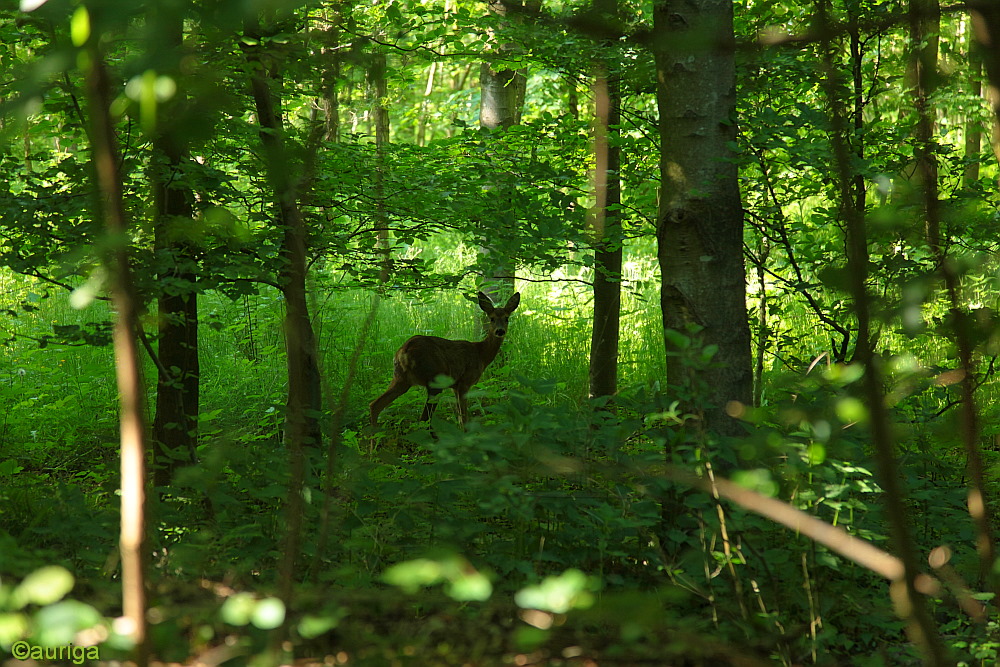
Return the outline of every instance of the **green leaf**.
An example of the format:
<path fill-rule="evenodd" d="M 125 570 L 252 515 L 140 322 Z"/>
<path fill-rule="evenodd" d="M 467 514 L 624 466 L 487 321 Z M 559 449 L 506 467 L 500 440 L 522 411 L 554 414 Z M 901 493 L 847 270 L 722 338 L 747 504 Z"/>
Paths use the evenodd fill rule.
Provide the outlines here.
<path fill-rule="evenodd" d="M 283 602 L 276 598 L 266 598 L 256 602 L 251 617 L 251 621 L 254 626 L 263 629 L 274 629 L 280 626 L 284 622 L 285 614 L 285 607 Z"/>
<path fill-rule="evenodd" d="M 78 47 L 82 46 L 86 43 L 90 36 L 91 29 L 89 12 L 85 6 L 79 6 L 75 11 L 71 19 L 70 28 L 71 39 L 73 44 Z"/>
<path fill-rule="evenodd" d="M 476 569 L 465 559 L 459 556 L 450 556 L 439 559 L 420 558 L 397 564 L 387 569 L 383 576 L 383 580 L 402 589 L 411 594 L 424 587 L 445 583 L 445 593 L 457 601 L 485 601 L 492 595 L 492 585 L 487 577 Z"/>
<path fill-rule="evenodd" d="M 322 635 L 337 627 L 345 614 L 342 610 L 335 613 L 324 615 L 305 615 L 300 621 L 298 625 L 298 632 L 301 636 L 311 639 Z"/>
<path fill-rule="evenodd" d="M 673 329 L 664 329 L 664 336 L 670 344 L 679 349 L 684 350 L 689 348 L 691 344 L 691 338 Z"/>
<path fill-rule="evenodd" d="M 458 601 L 487 601 L 492 594 L 492 584 L 486 576 L 476 570 L 471 572 L 463 572 L 456 576 L 446 588 L 446 592 L 449 596 Z"/>
<path fill-rule="evenodd" d="M 587 609 L 593 604 L 594 598 L 591 591 L 597 588 L 595 581 L 577 569 L 569 569 L 561 575 L 547 577 L 540 584 L 522 589 L 515 596 L 516 603 L 522 608 L 533 609 L 561 614 L 575 608 Z"/>
<path fill-rule="evenodd" d="M 73 588 L 74 579 L 71 573 L 63 567 L 57 566 L 48 566 L 37 570 L 27 576 L 15 590 L 12 596 L 13 605 L 15 609 L 21 608 L 29 604 L 48 605 L 60 600 Z"/>
<path fill-rule="evenodd" d="M 238 593 L 228 598 L 223 604 L 220 610 L 220 615 L 224 622 L 233 625 L 244 626 L 249 624 L 253 615 L 256 604 L 256 601 L 251 593 Z"/>
<path fill-rule="evenodd" d="M 102 620 L 101 615 L 91 606 L 75 600 L 69 600 L 48 606 L 38 612 L 33 619 L 35 628 L 34 637 L 39 644 L 50 646 L 66 645 L 73 641 L 79 631 L 97 626 Z"/>

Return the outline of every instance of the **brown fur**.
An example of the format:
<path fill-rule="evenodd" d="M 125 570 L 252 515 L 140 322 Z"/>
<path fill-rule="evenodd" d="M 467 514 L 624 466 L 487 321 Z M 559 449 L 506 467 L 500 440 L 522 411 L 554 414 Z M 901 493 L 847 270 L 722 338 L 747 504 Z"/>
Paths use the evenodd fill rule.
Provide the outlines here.
<path fill-rule="evenodd" d="M 437 404 L 432 399 L 443 390 L 431 386 L 439 375 L 453 379 L 453 387 L 457 398 L 460 422 L 464 425 L 469 420 L 465 396 L 496 356 L 506 333 L 509 315 L 519 306 L 520 293 L 514 294 L 502 308 L 496 307 L 486 294 L 479 292 L 479 305 L 489 318 L 488 333 L 484 340 L 477 342 L 454 340 L 433 336 L 414 336 L 407 340 L 397 352 L 394 358 L 394 375 L 387 391 L 370 403 L 370 424 L 376 426 L 379 413 L 413 386 L 427 387 L 428 399 L 421 416 L 421 421 L 430 419 Z"/>

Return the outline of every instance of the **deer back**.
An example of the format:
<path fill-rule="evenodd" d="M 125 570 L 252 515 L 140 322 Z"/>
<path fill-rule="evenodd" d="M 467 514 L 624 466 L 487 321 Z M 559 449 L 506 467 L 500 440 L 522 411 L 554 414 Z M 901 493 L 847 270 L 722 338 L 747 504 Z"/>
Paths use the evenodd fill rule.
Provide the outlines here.
<path fill-rule="evenodd" d="M 476 343 L 462 340 L 451 340 L 434 336 L 415 336 L 406 341 L 396 354 L 394 361 L 394 370 L 397 375 L 405 378 L 412 384 L 426 387 L 440 375 L 445 375 L 453 379 L 457 387 L 468 387 L 477 382 L 484 370 L 496 355 L 496 350 L 492 350 L 492 355 L 485 342 Z"/>

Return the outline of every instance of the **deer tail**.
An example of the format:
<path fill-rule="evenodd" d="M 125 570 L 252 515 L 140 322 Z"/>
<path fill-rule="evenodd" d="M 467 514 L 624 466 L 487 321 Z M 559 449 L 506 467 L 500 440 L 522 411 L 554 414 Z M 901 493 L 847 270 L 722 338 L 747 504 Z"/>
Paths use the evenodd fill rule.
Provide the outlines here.
<path fill-rule="evenodd" d="M 414 369 L 415 360 L 410 350 L 412 341 L 407 341 L 398 351 L 394 358 L 394 370 L 397 375 L 402 376 L 406 375 Z"/>

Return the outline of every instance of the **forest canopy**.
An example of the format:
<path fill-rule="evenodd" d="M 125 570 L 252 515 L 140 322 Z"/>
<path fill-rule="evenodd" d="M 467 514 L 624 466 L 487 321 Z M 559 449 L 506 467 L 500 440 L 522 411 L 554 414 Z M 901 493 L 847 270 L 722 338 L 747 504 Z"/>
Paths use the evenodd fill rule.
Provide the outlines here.
<path fill-rule="evenodd" d="M 998 657 L 995 491 L 1000 475 L 998 411 L 1000 156 L 1000 8 L 990 1 L 766 0 L 571 0 L 373 0 L 369 4 L 322 0 L 24 0 L 0 14 L 0 435 L 0 650 L 37 664 L 570 665 L 995 665 Z"/>

